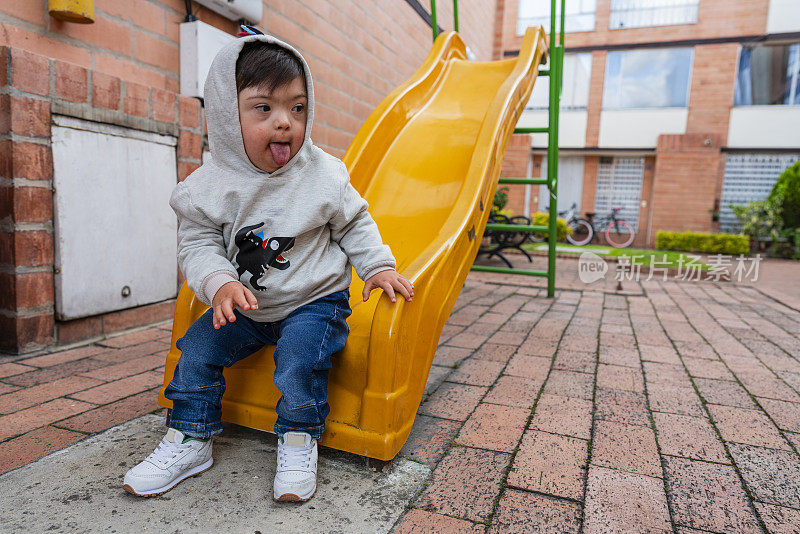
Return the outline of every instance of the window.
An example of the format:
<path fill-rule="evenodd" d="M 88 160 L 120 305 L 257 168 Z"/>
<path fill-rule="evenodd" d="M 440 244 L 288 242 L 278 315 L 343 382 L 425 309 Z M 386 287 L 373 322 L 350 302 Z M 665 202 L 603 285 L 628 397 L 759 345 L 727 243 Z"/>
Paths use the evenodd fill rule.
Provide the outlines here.
<path fill-rule="evenodd" d="M 693 48 L 674 48 L 672 49 L 640 50 L 609 52 L 607 58 L 603 100 L 603 109 L 686 107 L 688 102 L 689 80 L 692 64 Z"/>
<path fill-rule="evenodd" d="M 800 159 L 800 154 L 741 153 L 743 154 L 727 154 L 720 210 L 720 231 L 731 233 L 739 233 L 741 226 L 737 218 L 730 207 L 731 204 L 746 204 L 753 201 L 762 200 L 767 198 L 778 178 L 783 171 Z"/>
<path fill-rule="evenodd" d="M 592 57 L 590 53 L 583 53 L 579 54 L 564 54 L 564 71 L 562 91 L 560 102 L 561 109 L 586 109 L 588 102 Z M 532 95 L 525 109 L 540 110 L 547 109 L 549 105 L 549 79 L 543 76 L 535 83 Z"/>
<path fill-rule="evenodd" d="M 613 207 L 624 207 L 618 214 L 619 218 L 631 224 L 635 231 L 638 231 L 639 206 L 644 166 L 644 158 L 601 157 L 597 173 L 595 200 L 595 211 L 598 218 L 609 216 Z"/>
<path fill-rule="evenodd" d="M 550 14 L 551 2 L 547 0 L 520 0 L 518 13 L 517 30 L 517 35 L 523 35 L 528 26 L 543 26 L 548 33 L 550 29 Z M 565 32 L 592 31 L 595 27 L 595 8 L 596 0 L 566 0 Z M 558 28 L 560 13 L 560 0 L 556 0 L 556 23 Z"/>
<path fill-rule="evenodd" d="M 743 47 L 740 56 L 735 91 L 735 105 L 739 106 L 752 105 L 800 105 L 800 44 L 796 44 L 747 47 Z"/>
<path fill-rule="evenodd" d="M 692 24 L 697 22 L 699 0 L 612 0 L 609 28 L 614 29 L 643 27 L 684 24 Z"/>

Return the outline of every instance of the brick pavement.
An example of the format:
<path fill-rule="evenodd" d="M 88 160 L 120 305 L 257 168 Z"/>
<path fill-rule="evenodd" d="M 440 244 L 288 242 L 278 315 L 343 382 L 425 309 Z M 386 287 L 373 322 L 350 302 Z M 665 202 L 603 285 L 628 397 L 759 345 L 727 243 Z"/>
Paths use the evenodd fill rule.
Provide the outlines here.
<path fill-rule="evenodd" d="M 443 332 L 413 432 L 400 455 L 431 467 L 432 475 L 424 491 L 410 499 L 407 512 L 394 527 L 394 533 L 461 532 L 799 532 L 800 525 L 800 313 L 750 287 L 723 283 L 629 282 L 619 292 L 613 283 L 583 286 L 574 275 L 574 262 L 560 260 L 559 289 L 554 299 L 545 298 L 543 280 L 472 272 Z M 11 469 L 121 422 L 157 410 L 156 393 L 169 340 L 169 323 L 70 350 L 0 362 L 0 471 Z"/>

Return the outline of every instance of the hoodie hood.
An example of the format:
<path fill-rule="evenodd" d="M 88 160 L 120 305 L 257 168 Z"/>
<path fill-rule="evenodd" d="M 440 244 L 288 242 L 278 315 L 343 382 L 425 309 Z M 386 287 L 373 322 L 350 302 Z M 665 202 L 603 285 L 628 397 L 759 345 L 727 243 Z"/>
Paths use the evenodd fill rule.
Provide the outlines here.
<path fill-rule="evenodd" d="M 291 46 L 269 35 L 252 35 L 235 39 L 221 49 L 212 62 L 204 87 L 204 102 L 211 155 L 215 165 L 240 174 L 279 175 L 294 167 L 300 167 L 309 160 L 312 144 L 310 137 L 314 114 L 314 98 L 313 83 L 309 67 L 300 53 Z M 302 145 L 296 154 L 283 166 L 271 174 L 252 164 L 245 151 L 238 110 L 238 93 L 236 87 L 236 63 L 244 44 L 253 41 L 260 41 L 277 45 L 285 49 L 298 58 L 303 67 L 308 98 L 306 130 Z"/>

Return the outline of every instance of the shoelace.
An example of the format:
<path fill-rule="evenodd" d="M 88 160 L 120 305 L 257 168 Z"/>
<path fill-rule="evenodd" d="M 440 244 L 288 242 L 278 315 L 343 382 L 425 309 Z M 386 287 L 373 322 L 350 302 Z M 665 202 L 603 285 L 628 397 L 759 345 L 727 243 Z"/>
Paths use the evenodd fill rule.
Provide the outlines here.
<path fill-rule="evenodd" d="M 170 460 L 174 459 L 186 446 L 168 441 L 166 438 L 163 438 L 154 451 L 146 459 L 165 465 L 168 464 Z"/>
<path fill-rule="evenodd" d="M 278 449 L 278 460 L 281 467 L 285 467 L 288 463 L 294 467 L 300 467 L 305 469 L 309 469 L 312 456 L 313 446 L 307 448 L 305 447 L 299 447 L 284 445 Z"/>

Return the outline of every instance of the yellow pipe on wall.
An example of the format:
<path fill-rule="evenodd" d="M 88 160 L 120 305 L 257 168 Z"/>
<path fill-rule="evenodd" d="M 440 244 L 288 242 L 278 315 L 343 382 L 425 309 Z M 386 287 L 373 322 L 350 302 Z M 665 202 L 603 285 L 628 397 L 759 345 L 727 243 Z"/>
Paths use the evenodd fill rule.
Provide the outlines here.
<path fill-rule="evenodd" d="M 53 17 L 61 21 L 84 24 L 90 24 L 94 22 L 94 0 L 49 0 L 49 14 Z"/>

